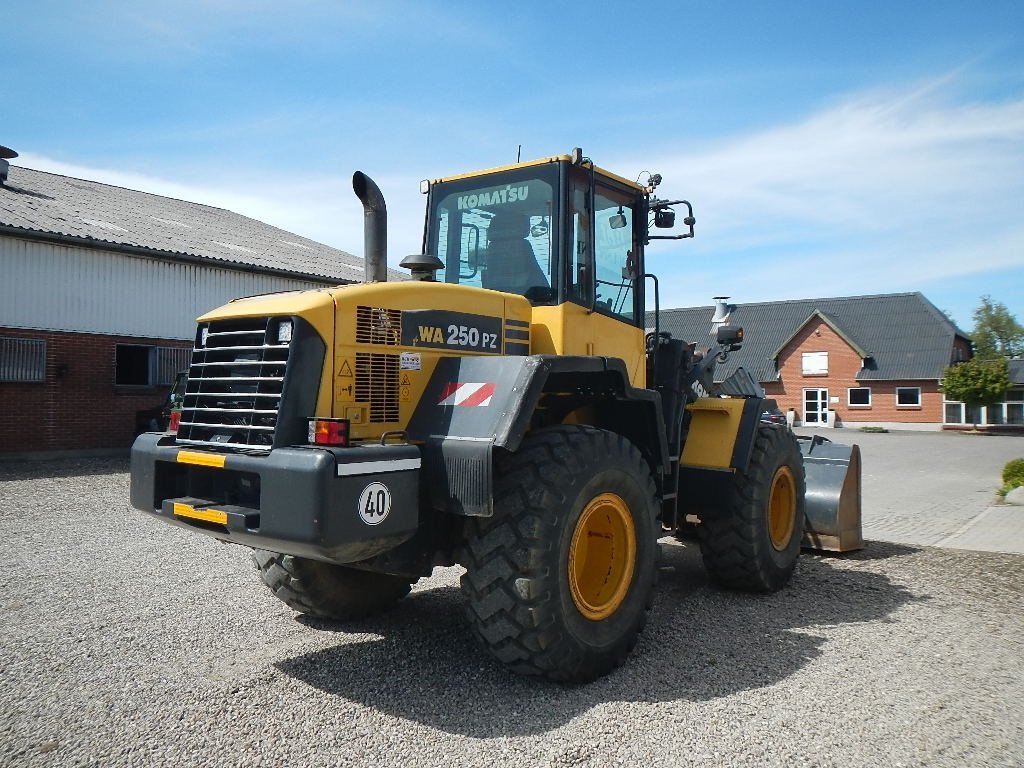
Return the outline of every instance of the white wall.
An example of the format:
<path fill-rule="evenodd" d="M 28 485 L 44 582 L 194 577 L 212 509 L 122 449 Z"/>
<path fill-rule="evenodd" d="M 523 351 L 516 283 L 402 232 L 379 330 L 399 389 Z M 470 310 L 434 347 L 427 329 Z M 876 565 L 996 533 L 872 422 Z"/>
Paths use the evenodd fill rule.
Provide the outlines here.
<path fill-rule="evenodd" d="M 5 327 L 112 334 L 173 339 L 191 339 L 195 333 L 195 317 L 233 298 L 277 291 L 320 287 L 324 284 L 190 263 L 177 262 L 0 236 L 0 326 Z"/>

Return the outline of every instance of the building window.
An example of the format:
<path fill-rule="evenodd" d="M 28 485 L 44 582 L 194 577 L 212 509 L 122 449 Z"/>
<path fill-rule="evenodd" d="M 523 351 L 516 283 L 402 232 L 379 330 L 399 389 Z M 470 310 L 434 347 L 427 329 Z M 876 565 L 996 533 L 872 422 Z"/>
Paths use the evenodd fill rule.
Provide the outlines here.
<path fill-rule="evenodd" d="M 11 337 L 0 337 L 0 382 L 36 383 L 45 381 L 46 365 L 46 341 L 42 339 L 31 339 Z"/>
<path fill-rule="evenodd" d="M 967 424 L 990 425 L 997 426 L 1005 424 L 1019 426 L 1024 424 L 1024 392 L 1011 390 L 1007 395 L 1005 401 L 988 407 L 967 406 L 961 402 L 949 401 L 944 403 L 944 423 L 952 425 Z"/>
<path fill-rule="evenodd" d="M 921 407 L 921 392 L 920 387 L 896 387 L 896 407 Z"/>
<path fill-rule="evenodd" d="M 188 368 L 192 350 L 185 348 L 152 346 L 148 345 L 117 344 L 115 355 L 115 386 L 160 386 L 172 384 L 178 371 Z"/>
<path fill-rule="evenodd" d="M 156 384 L 161 386 L 174 384 L 178 372 L 188 369 L 191 361 L 191 348 L 167 347 L 156 347 Z"/>
<path fill-rule="evenodd" d="M 944 405 L 944 423 L 949 424 L 964 424 L 964 405 L 960 402 L 946 402 Z"/>
<path fill-rule="evenodd" d="M 805 375 L 826 375 L 828 372 L 828 352 L 806 352 L 802 354 L 802 373 Z"/>
<path fill-rule="evenodd" d="M 1024 425 L 1024 403 L 1020 402 L 1008 402 L 1005 404 L 1006 412 L 1006 423 L 1009 425 Z"/>
<path fill-rule="evenodd" d="M 848 388 L 848 405 L 852 407 L 871 407 L 871 389 L 868 387 L 861 387 L 859 388 Z"/>

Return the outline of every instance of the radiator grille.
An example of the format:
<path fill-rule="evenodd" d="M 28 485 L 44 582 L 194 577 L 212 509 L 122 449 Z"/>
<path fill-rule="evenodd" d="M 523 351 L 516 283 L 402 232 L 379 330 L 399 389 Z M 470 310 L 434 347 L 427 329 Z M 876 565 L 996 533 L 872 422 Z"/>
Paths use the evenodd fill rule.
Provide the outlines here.
<path fill-rule="evenodd" d="M 278 341 L 279 325 L 291 322 L 288 318 L 259 317 L 214 321 L 200 326 L 193 352 L 176 443 L 268 450 L 273 446 L 291 341 Z"/>
<path fill-rule="evenodd" d="M 359 402 L 370 402 L 370 423 L 395 422 L 399 420 L 399 354 L 356 353 L 355 387 L 355 400 Z"/>
<path fill-rule="evenodd" d="M 401 331 L 401 310 L 361 306 L 356 307 L 356 343 L 362 343 L 395 346 L 400 343 Z"/>

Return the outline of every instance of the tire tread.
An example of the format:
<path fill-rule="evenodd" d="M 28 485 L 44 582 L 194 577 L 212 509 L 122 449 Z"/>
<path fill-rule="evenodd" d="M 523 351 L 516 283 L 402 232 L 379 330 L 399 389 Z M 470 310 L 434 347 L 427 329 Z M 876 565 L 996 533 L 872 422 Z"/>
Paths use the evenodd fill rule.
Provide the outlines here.
<path fill-rule="evenodd" d="M 295 611 L 316 618 L 337 621 L 355 620 L 378 614 L 390 608 L 410 591 L 412 581 L 404 577 L 375 573 L 264 550 L 253 550 L 252 558 L 262 581 L 275 596 Z"/>
<path fill-rule="evenodd" d="M 653 506 L 655 491 L 650 469 L 638 449 L 620 435 L 586 426 L 562 426 L 529 435 L 516 453 L 500 455 L 496 464 L 495 516 L 472 520 L 459 560 L 467 568 L 460 585 L 467 599 L 467 613 L 473 632 L 490 653 L 519 673 L 543 676 L 553 680 L 581 682 L 593 679 L 622 663 L 635 644 L 651 604 L 653 589 L 648 589 L 634 626 L 609 654 L 587 654 L 569 638 L 559 616 L 559 595 L 551 562 L 558 560 L 558 553 L 552 551 L 574 497 L 568 494 L 588 480 L 586 456 L 613 456 L 636 477 L 644 479 L 644 491 Z"/>

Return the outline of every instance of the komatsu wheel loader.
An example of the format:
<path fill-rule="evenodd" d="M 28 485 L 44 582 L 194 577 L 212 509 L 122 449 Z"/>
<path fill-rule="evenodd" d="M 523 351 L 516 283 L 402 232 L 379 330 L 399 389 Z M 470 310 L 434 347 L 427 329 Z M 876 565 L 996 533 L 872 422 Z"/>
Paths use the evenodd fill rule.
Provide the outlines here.
<path fill-rule="evenodd" d="M 742 343 L 742 330 L 721 319 L 708 347 L 660 331 L 656 310 L 649 330 L 645 310 L 648 285 L 657 308 L 657 279 L 645 271 L 645 248 L 654 239 L 693 237 L 691 204 L 657 198 L 658 174 L 640 184 L 598 168 L 577 149 L 564 155 L 425 182 L 427 211 L 422 253 L 402 261 L 412 279 L 386 282 L 386 204 L 374 181 L 357 171 L 352 182 L 365 214 L 366 281 L 362 284 L 242 298 L 200 316 L 177 432 L 142 434 L 131 449 L 131 504 L 161 520 L 251 548 L 263 582 L 288 606 L 310 616 L 345 621 L 388 609 L 436 566 L 460 564 L 470 626 L 489 653 L 519 672 L 575 683 L 594 679 L 621 664 L 636 642 L 651 604 L 661 536 L 695 531 L 709 575 L 723 585 L 750 591 L 776 591 L 790 579 L 802 543 L 843 551 L 861 546 L 859 452 L 818 439 L 801 445 L 785 425 L 761 423 L 761 413 L 774 406 L 757 383 L 742 371 L 716 384 L 714 366 Z M 686 207 L 681 234 L 655 235 L 651 228 L 672 229 L 678 206 Z"/>

